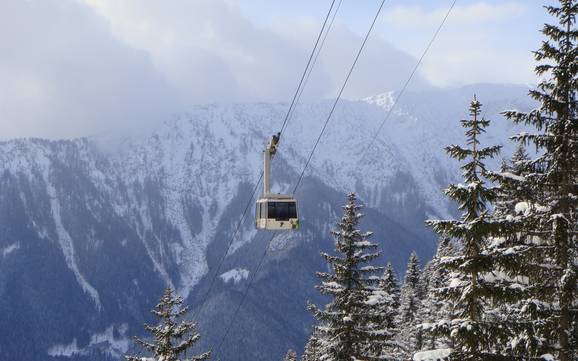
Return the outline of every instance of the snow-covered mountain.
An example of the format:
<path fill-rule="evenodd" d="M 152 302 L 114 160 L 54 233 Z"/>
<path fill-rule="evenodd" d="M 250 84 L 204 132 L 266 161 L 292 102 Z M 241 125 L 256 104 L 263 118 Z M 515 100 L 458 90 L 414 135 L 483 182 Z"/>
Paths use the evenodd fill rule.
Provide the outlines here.
<path fill-rule="evenodd" d="M 199 306 L 261 171 L 262 147 L 279 127 L 287 109 L 287 104 L 198 105 L 188 113 L 160 123 L 153 132 L 127 137 L 106 136 L 65 141 L 22 139 L 0 143 L 0 338 L 0 356 L 22 360 L 87 360 L 119 357 L 129 346 L 129 336 L 141 332 L 142 321 L 150 320 L 148 312 L 166 285 L 173 285 L 195 308 Z M 433 235 L 422 225 L 425 218 L 449 216 L 453 208 L 439 191 L 459 174 L 458 165 L 444 155 L 443 146 L 463 140 L 458 120 L 467 116 L 467 107 L 474 91 L 485 106 L 487 117 L 494 120 L 486 142 L 504 145 L 506 157 L 512 149 L 506 138 L 514 132 L 511 125 L 496 114 L 505 108 L 530 108 L 523 86 L 480 85 L 450 90 L 434 90 L 405 94 L 372 145 L 371 141 L 397 95 L 394 91 L 356 102 L 340 102 L 297 193 L 303 218 L 301 232 L 276 236 L 264 266 L 230 335 L 224 344 L 222 359 L 259 360 L 279 359 L 288 347 L 301 348 L 310 319 L 305 308 L 305 299 L 319 300 L 311 285 L 315 282 L 314 271 L 323 267 L 317 251 L 332 249 L 328 231 L 336 221 L 347 192 L 356 190 L 367 206 L 364 226 L 376 232 L 374 238 L 383 245 L 384 260 L 392 261 L 398 270 L 403 269 L 409 252 L 415 248 L 423 258 L 429 257 L 435 247 Z M 250 212 L 233 243 L 204 309 L 198 316 L 205 349 L 217 343 L 268 240 L 267 234 L 254 230 Z M 288 192 L 292 189 L 327 116 L 331 102 L 299 105 L 285 132 L 273 168 L 273 191 Z"/>

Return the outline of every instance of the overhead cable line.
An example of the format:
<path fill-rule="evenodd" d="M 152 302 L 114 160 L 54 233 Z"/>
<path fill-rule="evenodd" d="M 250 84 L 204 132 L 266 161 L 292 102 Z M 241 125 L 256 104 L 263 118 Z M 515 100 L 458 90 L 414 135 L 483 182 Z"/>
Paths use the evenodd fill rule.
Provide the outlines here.
<path fill-rule="evenodd" d="M 294 94 L 288 111 L 285 117 L 279 133 L 282 134 L 284 131 L 288 122 L 292 109 L 296 106 L 297 102 L 297 98 L 299 94 L 301 89 L 304 88 L 304 81 L 308 72 L 311 67 L 312 70 L 312 61 L 315 55 L 315 61 L 317 57 L 316 58 L 315 54 L 322 36 L 326 29 L 328 20 L 331 14 L 335 4 L 336 0 L 332 0 L 330 7 L 324 20 L 324 22 L 320 31 L 318 34 L 314 47 L 311 52 L 309 57 L 305 68 L 302 74 L 297 88 Z M 333 19 L 330 24 L 333 25 Z M 335 10 L 335 15 L 337 12 Z"/>
<path fill-rule="evenodd" d="M 312 158 L 323 135 L 330 120 L 350 78 L 363 50 L 379 16 L 384 5 L 386 0 L 382 0 L 374 18 L 369 28 L 357 53 L 353 62 L 343 83 L 327 117 L 322 128 L 321 132 L 316 140 L 307 160 L 304 167 L 294 188 L 293 192 L 294 194 L 300 185 L 306 170 L 307 169 Z"/>
<path fill-rule="evenodd" d="M 312 69 L 315 64 L 317 57 L 324 43 L 330 28 L 333 23 L 337 10 L 335 11 L 329 27 L 328 26 L 328 20 L 333 11 L 336 0 L 332 0 L 330 7 L 326 15 L 322 26 L 317 37 L 313 48 L 308 59 L 305 69 L 302 74 L 296 90 L 294 94 L 288 110 L 284 118 L 279 134 L 281 135 L 285 130 L 291 115 L 298 102 L 300 93 L 302 93 L 304 86 L 308 79 L 307 74 L 311 74 Z M 225 251 L 220 258 L 216 268 L 211 279 L 210 285 L 202 299 L 201 304 L 192 317 L 196 319 L 201 313 L 215 284 L 217 277 L 233 243 L 237 236 L 240 230 L 244 220 L 263 178 L 263 173 L 261 173 L 257 182 L 245 207 L 241 217 L 235 228 L 233 234 L 229 240 Z M 321 46 L 319 46 L 322 36 L 325 33 Z"/>
<path fill-rule="evenodd" d="M 333 15 L 328 27 L 328 30 L 326 31 L 320 46 L 314 58 L 311 66 L 307 74 L 303 85 L 297 97 L 296 105 L 298 104 L 305 87 L 309 80 L 312 72 L 313 67 L 316 65 L 319 55 L 327 39 L 329 32 L 332 27 L 337 14 L 338 13 L 342 3 L 342 0 L 340 0 Z M 294 106 L 290 117 L 291 118 L 295 112 L 296 106 Z"/>
<path fill-rule="evenodd" d="M 307 162 L 300 175 L 297 183 L 293 191 L 294 194 L 301 182 L 304 173 L 309 164 L 310 161 L 325 130 L 339 100 L 359 59 L 362 52 L 372 31 L 384 5 L 386 0 L 382 0 L 375 16 L 366 34 L 350 68 L 342 86 L 320 133 L 310 154 Z M 241 308 L 247 297 L 248 293 L 252 286 L 257 274 L 261 267 L 266 257 L 271 244 L 274 239 L 276 234 L 274 232 L 269 240 L 250 279 L 247 286 L 228 326 L 216 349 L 215 355 L 218 356 L 227 337 Z"/>
<path fill-rule="evenodd" d="M 236 308 L 234 312 L 230 322 L 223 335 L 216 349 L 215 356 L 218 361 L 221 351 L 222 347 L 232 328 L 235 320 L 248 295 L 248 292 L 252 285 L 255 279 L 257 274 L 261 268 L 263 264 L 271 244 L 276 235 L 274 232 L 266 245 L 263 253 L 259 260 L 258 264 L 252 273 L 247 286 L 241 297 L 241 299 Z"/>
<path fill-rule="evenodd" d="M 326 120 L 303 169 L 294 188 L 293 193 L 295 193 L 300 185 L 306 170 L 320 141 L 340 99 L 349 79 L 373 28 L 386 0 L 382 0 L 379 9 L 364 39 L 351 67 Z M 366 150 L 362 154 L 362 158 L 366 151 L 376 139 L 383 126 L 391 114 L 393 109 L 396 105 L 414 76 L 446 22 L 458 0 L 454 0 L 447 12 L 421 56 L 404 85 L 402 90 L 375 134 Z M 266 256 L 275 235 L 274 233 L 267 244 L 255 270 L 252 275 L 239 303 L 233 315 L 233 317 L 223 337 L 218 345 L 216 355 L 220 354 L 222 345 L 228 335 L 236 317 L 242 306 L 255 279 L 256 275 L 260 269 Z"/>
<path fill-rule="evenodd" d="M 420 57 L 402 88 L 399 94 L 388 111 L 385 117 L 375 132 L 373 132 L 373 137 L 364 150 L 361 154 L 360 160 L 364 158 L 368 150 L 369 150 L 376 140 L 383 127 L 392 114 L 398 103 L 400 99 L 403 95 L 418 69 L 421 65 L 425 57 L 428 53 L 431 47 L 437 38 L 455 6 L 458 0 L 453 0 L 444 17 L 439 25 L 433 35 Z"/>

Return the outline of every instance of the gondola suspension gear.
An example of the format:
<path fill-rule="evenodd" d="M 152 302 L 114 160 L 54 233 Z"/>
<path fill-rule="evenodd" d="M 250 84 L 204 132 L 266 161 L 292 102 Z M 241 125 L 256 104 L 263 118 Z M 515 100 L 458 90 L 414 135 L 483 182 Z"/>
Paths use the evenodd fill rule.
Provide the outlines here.
<path fill-rule="evenodd" d="M 277 153 L 277 148 L 280 138 L 280 133 L 276 133 L 272 138 L 264 151 L 263 180 L 263 193 L 258 199 L 256 203 L 256 228 L 261 229 L 278 231 L 279 230 L 295 230 L 299 229 L 299 223 L 297 201 L 292 195 L 272 194 L 270 190 L 270 164 L 273 157 Z"/>

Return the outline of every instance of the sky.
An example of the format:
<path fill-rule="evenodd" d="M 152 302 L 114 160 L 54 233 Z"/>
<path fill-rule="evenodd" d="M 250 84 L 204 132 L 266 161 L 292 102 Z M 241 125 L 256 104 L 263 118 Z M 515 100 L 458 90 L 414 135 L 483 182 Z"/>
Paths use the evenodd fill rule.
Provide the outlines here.
<path fill-rule="evenodd" d="M 0 0 L 0 139 L 27 137 L 67 138 L 143 129 L 199 104 L 241 102 L 290 102 L 331 1 L 325 0 Z M 479 82 L 535 84 L 531 51 L 539 46 L 542 36 L 539 31 L 543 23 L 549 20 L 542 7 L 546 0 L 459 0 L 411 84 L 411 89 L 435 87 L 456 87 Z M 346 99 L 358 99 L 401 88 L 453 0 L 386 0 L 383 10 L 344 94 Z M 335 97 L 365 33 L 381 0 L 342 0 L 334 22 L 303 95 L 304 102 Z"/>

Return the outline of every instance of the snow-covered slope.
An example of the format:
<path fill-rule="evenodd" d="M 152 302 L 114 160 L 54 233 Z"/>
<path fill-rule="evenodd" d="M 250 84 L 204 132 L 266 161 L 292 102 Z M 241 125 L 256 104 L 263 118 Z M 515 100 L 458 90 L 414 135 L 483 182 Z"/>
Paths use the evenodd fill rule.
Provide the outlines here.
<path fill-rule="evenodd" d="M 199 105 L 186 114 L 165 121 L 149 134 L 120 138 L 111 136 L 67 141 L 17 140 L 0 143 L 0 312 L 13 306 L 9 300 L 29 297 L 15 313 L 33 323 L 40 315 L 29 310 L 39 303 L 57 317 L 76 312 L 75 320 L 54 326 L 69 328 L 50 337 L 39 336 L 30 341 L 43 351 L 60 349 L 56 346 L 74 344 L 77 351 L 91 347 L 90 338 L 117 325 L 128 335 L 146 316 L 146 308 L 153 303 L 161 286 L 173 285 L 194 303 L 212 266 L 224 250 L 261 170 L 261 151 L 270 136 L 278 130 L 288 105 L 284 104 Z M 337 217 L 340 196 L 356 190 L 367 205 L 368 222 L 387 251 L 385 258 L 392 259 L 400 269 L 411 248 L 418 248 L 426 258 L 434 248 L 423 222 L 426 217 L 448 216 L 453 210 L 440 191 L 459 172 L 456 164 L 445 156 L 443 147 L 463 139 L 458 120 L 466 116 L 467 106 L 474 92 L 487 107 L 487 117 L 495 120 L 488 135 L 488 142 L 506 144 L 505 154 L 512 150 L 506 139 L 513 131 L 510 124 L 495 115 L 504 108 L 528 108 L 524 88 L 486 85 L 477 87 L 406 94 L 370 148 L 368 147 L 397 94 L 392 92 L 355 102 L 341 101 L 314 155 L 303 185 L 297 193 L 303 209 L 304 228 L 299 235 L 281 241 L 275 262 L 292 262 L 290 256 L 310 248 L 312 240 L 328 240 L 327 230 Z M 273 191 L 287 192 L 292 189 L 327 116 L 331 102 L 299 105 L 285 132 L 273 168 Z M 248 274 L 230 276 L 226 270 L 250 269 L 249 264 L 262 244 L 249 216 L 230 250 L 226 267 L 220 271 L 223 286 L 233 289 L 242 285 Z M 302 297 L 308 294 L 313 275 L 300 284 Z M 284 282 L 289 280 L 271 270 L 269 276 Z M 0 322 L 0 339 L 10 331 Z M 63 304 L 50 299 L 64 295 L 68 298 Z M 217 309 L 227 302 L 214 300 Z M 312 258 L 323 244 L 313 247 Z M 312 261 L 304 270 L 318 266 Z M 84 345 L 78 329 L 86 335 Z M 302 326 L 296 340 L 304 333 Z"/>

